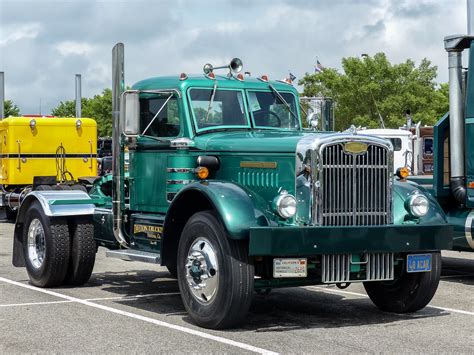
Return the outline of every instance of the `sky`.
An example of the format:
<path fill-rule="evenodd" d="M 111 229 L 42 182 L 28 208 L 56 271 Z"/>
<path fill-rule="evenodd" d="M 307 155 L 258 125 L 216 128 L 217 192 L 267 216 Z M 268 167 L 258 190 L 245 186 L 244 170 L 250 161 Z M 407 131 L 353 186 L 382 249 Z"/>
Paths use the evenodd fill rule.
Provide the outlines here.
<path fill-rule="evenodd" d="M 127 0 L 0 0 L 0 71 L 5 72 L 5 96 L 19 106 L 22 114 L 47 114 L 62 101 L 74 99 L 75 73 L 82 74 L 82 97 L 90 97 L 111 86 L 111 50 L 116 42 L 125 43 L 125 79 L 127 85 L 152 76 L 177 75 L 182 72 L 201 73 L 203 65 L 209 62 L 216 66 L 227 64 L 234 56 L 242 59 L 245 71 L 250 71 L 253 76 L 267 74 L 272 80 L 287 77 L 289 71 L 300 80 L 306 72 L 313 73 L 317 58 L 323 66 L 341 70 L 341 58 L 359 56 L 363 53 L 371 55 L 384 51 L 392 63 L 399 63 L 411 58 L 418 64 L 425 57 L 438 67 L 438 82 L 447 82 L 447 55 L 443 48 L 443 39 L 446 35 L 466 33 L 466 0 L 196 0 Z"/>

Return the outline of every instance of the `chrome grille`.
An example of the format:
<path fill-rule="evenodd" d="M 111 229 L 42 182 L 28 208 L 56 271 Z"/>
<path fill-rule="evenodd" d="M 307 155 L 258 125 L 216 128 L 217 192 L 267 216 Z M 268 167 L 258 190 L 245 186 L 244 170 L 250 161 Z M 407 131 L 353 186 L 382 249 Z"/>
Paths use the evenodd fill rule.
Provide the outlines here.
<path fill-rule="evenodd" d="M 392 169 L 389 149 L 385 146 L 369 144 L 366 152 L 359 154 L 348 153 L 344 151 L 344 142 L 323 146 L 320 155 L 321 164 L 319 173 L 320 195 L 316 200 L 319 205 L 316 209 L 316 223 L 326 226 L 377 225 L 383 225 L 391 222 L 391 205 L 390 182 Z"/>
<path fill-rule="evenodd" d="M 394 253 L 367 253 L 362 256 L 361 261 L 353 262 L 351 254 L 328 254 L 322 255 L 322 275 L 321 275 L 323 283 L 337 283 L 354 282 L 377 281 L 385 281 L 394 279 Z M 351 278 L 351 265 L 359 265 L 366 271 L 356 273 L 357 277 L 355 278 Z"/>

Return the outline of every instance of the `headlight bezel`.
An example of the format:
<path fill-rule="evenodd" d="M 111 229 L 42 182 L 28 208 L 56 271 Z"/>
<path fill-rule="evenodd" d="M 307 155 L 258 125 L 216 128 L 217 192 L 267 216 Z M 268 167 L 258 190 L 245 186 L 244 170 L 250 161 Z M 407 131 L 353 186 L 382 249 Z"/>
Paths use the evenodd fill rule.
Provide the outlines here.
<path fill-rule="evenodd" d="M 288 219 L 293 218 L 296 214 L 297 202 L 295 197 L 288 193 L 284 192 L 277 196 L 276 196 L 273 202 L 273 208 L 276 214 L 280 217 L 284 219 Z"/>
<path fill-rule="evenodd" d="M 423 217 L 427 215 L 430 207 L 430 203 L 428 198 L 424 195 L 419 193 L 413 193 L 406 201 L 405 207 L 412 217 L 420 218 Z M 425 210 L 420 210 L 420 208 L 422 208 Z"/>

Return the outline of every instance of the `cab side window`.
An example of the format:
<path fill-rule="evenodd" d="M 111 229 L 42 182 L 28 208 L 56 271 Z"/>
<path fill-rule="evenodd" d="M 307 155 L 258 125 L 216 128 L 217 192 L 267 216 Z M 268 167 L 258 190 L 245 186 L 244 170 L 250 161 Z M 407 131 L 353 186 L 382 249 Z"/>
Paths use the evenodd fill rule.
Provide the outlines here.
<path fill-rule="evenodd" d="M 158 96 L 160 97 L 146 98 L 140 98 L 140 132 L 142 132 L 146 129 L 145 135 L 159 137 L 175 137 L 179 135 L 180 131 L 180 123 L 178 102 L 176 97 L 173 97 L 165 104 L 169 96 Z"/>

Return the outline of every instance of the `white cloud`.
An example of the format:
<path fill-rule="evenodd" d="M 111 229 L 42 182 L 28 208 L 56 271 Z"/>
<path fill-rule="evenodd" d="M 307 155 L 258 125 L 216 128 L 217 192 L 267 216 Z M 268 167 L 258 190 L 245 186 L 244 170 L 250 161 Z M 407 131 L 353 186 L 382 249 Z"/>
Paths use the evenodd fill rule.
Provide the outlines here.
<path fill-rule="evenodd" d="M 37 37 L 42 27 L 40 23 L 32 23 L 13 27 L 8 26 L 1 26 L 0 31 L 2 35 L 0 39 L 0 48 L 6 47 L 12 43 L 20 41 L 24 39 L 33 39 Z"/>
<path fill-rule="evenodd" d="M 85 55 L 89 54 L 92 50 L 93 48 L 94 47 L 89 44 L 84 42 L 66 41 L 62 41 L 64 42 L 61 42 L 56 45 L 56 49 L 62 56 L 79 55 Z"/>

